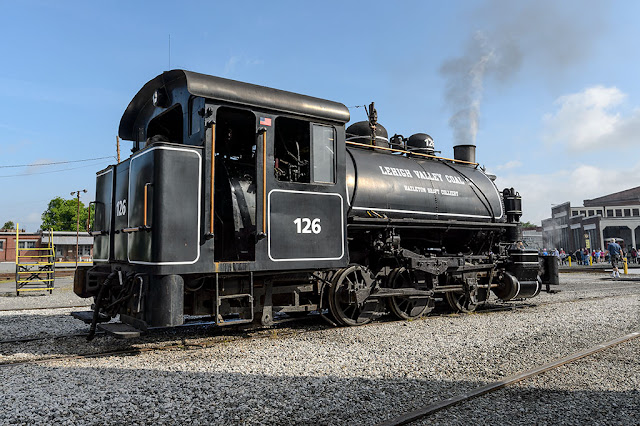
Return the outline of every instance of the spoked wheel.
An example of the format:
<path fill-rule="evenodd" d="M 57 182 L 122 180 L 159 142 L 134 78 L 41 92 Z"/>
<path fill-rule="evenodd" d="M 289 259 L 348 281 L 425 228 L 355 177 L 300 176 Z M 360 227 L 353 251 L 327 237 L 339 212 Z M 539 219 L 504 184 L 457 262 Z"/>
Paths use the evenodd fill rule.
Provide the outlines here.
<path fill-rule="evenodd" d="M 461 312 L 474 312 L 478 306 L 487 301 L 489 294 L 487 289 L 478 288 L 478 282 L 472 279 L 469 283 L 469 292 L 467 293 L 462 290 L 455 292 L 450 292 L 446 293 L 446 298 L 449 305 L 454 311 Z"/>
<path fill-rule="evenodd" d="M 378 303 L 377 299 L 371 300 L 367 300 L 375 283 L 375 281 L 370 271 L 365 267 L 358 265 L 354 265 L 349 267 L 342 269 L 335 274 L 329 293 L 329 309 L 334 319 L 341 325 L 352 326 L 363 325 L 368 323 L 373 319 L 373 315 L 377 312 Z"/>
<path fill-rule="evenodd" d="M 475 311 L 475 310 L 478 305 L 476 298 L 472 295 L 469 298 L 465 292 L 446 292 L 446 299 L 449 305 L 454 311 L 459 312 L 464 312 L 466 313 Z"/>
<path fill-rule="evenodd" d="M 405 320 L 418 318 L 425 315 L 433 309 L 433 305 L 429 303 L 430 297 L 399 297 L 390 297 L 388 300 L 389 308 L 394 315 L 399 318 Z M 397 289 L 398 288 L 414 288 L 410 272 L 403 267 L 394 269 L 389 275 L 388 282 L 389 288 Z"/>

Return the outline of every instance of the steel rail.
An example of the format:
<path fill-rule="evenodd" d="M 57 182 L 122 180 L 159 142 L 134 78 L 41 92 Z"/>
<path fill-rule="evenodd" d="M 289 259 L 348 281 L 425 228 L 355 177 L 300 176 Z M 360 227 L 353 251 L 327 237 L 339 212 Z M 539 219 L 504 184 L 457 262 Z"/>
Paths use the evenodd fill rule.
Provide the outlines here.
<path fill-rule="evenodd" d="M 91 306 L 89 305 L 77 305 L 75 306 L 65 306 L 43 307 L 30 307 L 10 309 L 0 309 L 0 312 L 16 312 L 33 310 L 62 309 L 88 308 Z"/>
<path fill-rule="evenodd" d="M 555 360 L 538 367 L 510 376 L 506 378 L 441 401 L 426 406 L 417 410 L 409 412 L 395 418 L 386 421 L 379 424 L 383 426 L 390 426 L 403 425 L 415 421 L 452 406 L 495 391 L 510 385 L 578 360 L 636 338 L 640 336 L 640 331 L 636 331 L 614 339 L 596 345 Z"/>

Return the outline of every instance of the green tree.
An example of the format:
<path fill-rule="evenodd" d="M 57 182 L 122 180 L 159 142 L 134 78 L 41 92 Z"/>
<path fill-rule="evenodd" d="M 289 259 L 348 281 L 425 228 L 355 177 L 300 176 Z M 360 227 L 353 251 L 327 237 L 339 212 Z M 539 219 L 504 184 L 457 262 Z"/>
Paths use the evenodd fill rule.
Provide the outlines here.
<path fill-rule="evenodd" d="M 64 199 L 60 197 L 56 197 L 49 202 L 47 209 L 42 215 L 42 223 L 40 228 L 43 230 L 53 229 L 55 231 L 76 231 L 76 220 L 78 205 L 78 198 Z M 88 208 L 80 200 L 80 212 L 79 216 L 80 220 L 80 231 L 85 231 L 89 212 Z M 91 216 L 92 222 L 94 214 L 93 206 L 91 206 L 92 212 Z"/>
<path fill-rule="evenodd" d="M 2 227 L 1 229 L 10 230 L 15 230 L 15 225 L 13 221 L 7 221 Z"/>
<path fill-rule="evenodd" d="M 522 228 L 527 229 L 536 229 L 537 227 L 538 226 L 534 224 L 527 221 L 528 222 L 524 222 L 520 225 L 522 225 Z"/>

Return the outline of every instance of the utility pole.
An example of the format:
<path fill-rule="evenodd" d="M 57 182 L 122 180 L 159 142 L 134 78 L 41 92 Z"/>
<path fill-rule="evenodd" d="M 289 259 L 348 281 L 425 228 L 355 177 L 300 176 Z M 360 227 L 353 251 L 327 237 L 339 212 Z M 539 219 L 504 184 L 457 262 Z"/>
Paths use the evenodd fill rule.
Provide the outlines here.
<path fill-rule="evenodd" d="M 71 191 L 71 195 L 77 195 L 77 222 L 76 243 L 76 258 L 75 267 L 77 271 L 79 253 L 79 207 L 80 203 L 79 199 L 80 195 L 81 192 L 86 193 L 87 193 L 87 189 L 81 189 L 83 190 L 79 190 L 72 192 Z"/>

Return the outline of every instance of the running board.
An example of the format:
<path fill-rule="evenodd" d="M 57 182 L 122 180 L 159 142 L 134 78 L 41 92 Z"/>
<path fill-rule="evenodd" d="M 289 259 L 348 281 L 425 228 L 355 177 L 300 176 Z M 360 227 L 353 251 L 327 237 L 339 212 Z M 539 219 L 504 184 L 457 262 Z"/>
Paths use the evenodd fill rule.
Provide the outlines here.
<path fill-rule="evenodd" d="M 71 316 L 82 321 L 86 324 L 91 324 L 93 320 L 94 311 L 77 311 L 69 313 Z M 97 320 L 98 323 L 110 321 L 111 318 L 107 316 L 100 314 Z"/>
<path fill-rule="evenodd" d="M 122 339 L 128 339 L 140 337 L 142 330 L 136 328 L 128 324 L 120 323 L 108 323 L 98 325 L 98 328 L 108 334 L 114 337 Z"/>

